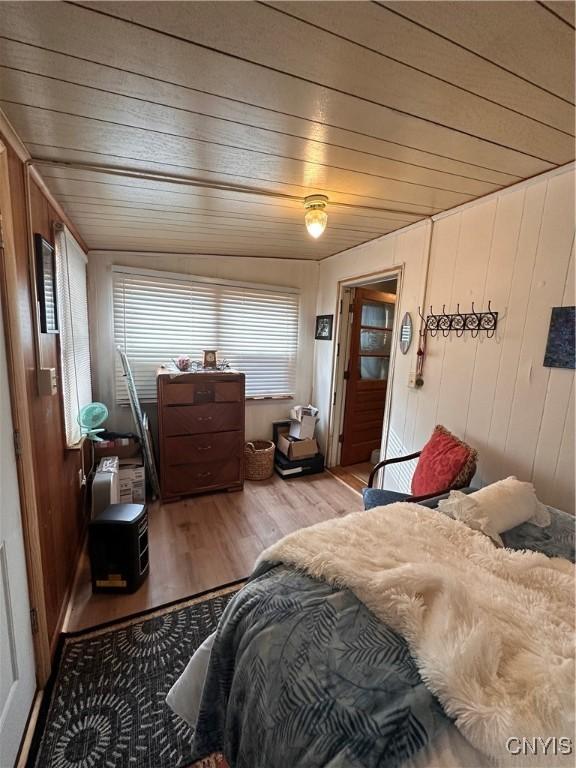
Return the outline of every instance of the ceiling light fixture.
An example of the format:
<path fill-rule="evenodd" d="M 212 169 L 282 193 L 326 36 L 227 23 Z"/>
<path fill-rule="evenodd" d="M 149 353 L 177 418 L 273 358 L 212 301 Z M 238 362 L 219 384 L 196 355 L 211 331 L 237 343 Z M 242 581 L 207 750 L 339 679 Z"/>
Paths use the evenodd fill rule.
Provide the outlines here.
<path fill-rule="evenodd" d="M 325 230 L 328 216 L 325 210 L 328 202 L 328 196 L 317 194 L 305 197 L 304 204 L 306 209 L 305 220 L 307 231 L 315 239 L 319 238 Z"/>

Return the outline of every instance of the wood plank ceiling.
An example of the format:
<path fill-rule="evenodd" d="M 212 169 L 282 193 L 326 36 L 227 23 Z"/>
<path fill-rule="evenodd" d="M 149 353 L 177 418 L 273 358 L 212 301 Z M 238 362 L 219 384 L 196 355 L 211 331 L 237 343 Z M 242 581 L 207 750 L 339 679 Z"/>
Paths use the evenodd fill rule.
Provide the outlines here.
<path fill-rule="evenodd" d="M 574 4 L 570 2 L 470 2 L 0 2 L 0 106 L 22 138 L 48 184 L 92 249 L 218 254 L 320 259 L 574 159 Z M 328 228 L 317 242 L 306 234 L 303 219 L 303 197 L 318 192 L 330 197 Z"/>

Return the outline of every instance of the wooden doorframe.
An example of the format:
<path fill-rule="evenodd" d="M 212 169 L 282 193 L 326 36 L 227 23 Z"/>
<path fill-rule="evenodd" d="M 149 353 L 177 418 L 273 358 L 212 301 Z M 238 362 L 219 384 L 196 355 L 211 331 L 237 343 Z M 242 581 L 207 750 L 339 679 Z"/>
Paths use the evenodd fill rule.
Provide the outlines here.
<path fill-rule="evenodd" d="M 25 360 L 20 330 L 20 316 L 18 303 L 19 289 L 13 224 L 7 147 L 0 139 L 0 207 L 1 241 L 3 248 L 3 257 L 0 261 L 0 289 L 2 297 L 7 362 L 15 442 L 23 533 L 31 611 L 34 611 L 33 634 L 37 682 L 38 688 L 44 688 L 51 672 L 51 657 L 48 633 L 35 478 L 35 471 L 29 405 L 27 392 Z"/>
<path fill-rule="evenodd" d="M 396 309 L 394 317 L 393 338 L 390 361 L 391 374 L 387 388 L 380 455 L 385 455 L 388 437 L 390 409 L 393 389 L 393 379 L 397 344 L 393 342 L 397 337 L 399 309 L 401 298 L 403 267 L 399 266 L 384 270 L 348 278 L 338 282 L 336 311 L 335 350 L 333 360 L 326 462 L 327 467 L 339 466 L 341 448 L 339 439 L 343 426 L 346 392 L 346 382 L 343 375 L 348 363 L 350 343 L 349 308 L 351 288 L 365 287 L 378 282 L 396 279 Z"/>

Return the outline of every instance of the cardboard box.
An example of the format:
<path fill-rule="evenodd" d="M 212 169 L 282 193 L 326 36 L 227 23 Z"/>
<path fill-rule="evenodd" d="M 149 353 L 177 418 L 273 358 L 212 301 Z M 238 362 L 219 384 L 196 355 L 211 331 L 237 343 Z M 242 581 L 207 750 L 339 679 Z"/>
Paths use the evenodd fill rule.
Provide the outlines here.
<path fill-rule="evenodd" d="M 280 433 L 278 440 L 277 449 L 283 454 L 292 461 L 300 459 L 313 458 L 318 452 L 318 445 L 314 438 L 301 440 L 292 438 Z"/>
<path fill-rule="evenodd" d="M 299 421 L 295 420 L 291 421 L 289 433 L 290 436 L 301 440 L 312 439 L 314 435 L 316 424 L 318 420 L 317 416 L 303 415 Z"/>
<path fill-rule="evenodd" d="M 140 442 L 131 438 L 119 438 L 115 440 L 94 443 L 94 454 L 96 459 L 112 456 L 117 456 L 119 460 L 119 503 L 139 503 L 144 504 L 146 499 L 145 469 Z"/>
<path fill-rule="evenodd" d="M 144 504 L 146 500 L 145 467 L 141 456 L 133 458 L 128 458 L 120 459 L 119 470 L 119 481 L 120 503 L 137 503 Z"/>
<path fill-rule="evenodd" d="M 130 479 L 125 479 L 119 482 L 119 503 L 125 504 L 126 503 L 132 503 L 132 483 Z"/>

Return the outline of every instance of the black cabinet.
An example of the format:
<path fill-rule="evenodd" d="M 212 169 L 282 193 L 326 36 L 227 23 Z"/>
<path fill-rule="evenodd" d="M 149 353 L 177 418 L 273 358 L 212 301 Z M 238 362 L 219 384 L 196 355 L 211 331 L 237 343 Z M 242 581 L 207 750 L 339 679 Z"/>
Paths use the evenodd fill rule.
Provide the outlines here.
<path fill-rule="evenodd" d="M 149 568 L 148 515 L 145 505 L 137 504 L 111 504 L 89 524 L 89 550 L 93 592 L 109 592 L 130 593 L 136 591 L 148 574 Z"/>

